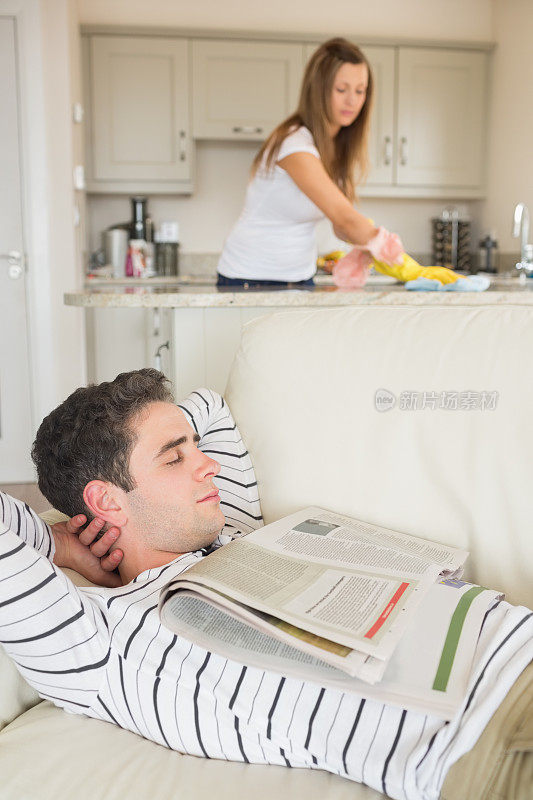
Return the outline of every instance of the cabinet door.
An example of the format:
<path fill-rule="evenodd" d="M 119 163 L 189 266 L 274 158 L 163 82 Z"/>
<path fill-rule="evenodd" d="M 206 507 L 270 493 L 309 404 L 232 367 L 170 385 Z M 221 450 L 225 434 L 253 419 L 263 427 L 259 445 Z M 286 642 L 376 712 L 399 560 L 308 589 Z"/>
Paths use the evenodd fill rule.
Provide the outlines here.
<path fill-rule="evenodd" d="M 395 150 L 394 120 L 395 98 L 395 72 L 396 48 L 392 47 L 363 46 L 363 50 L 371 65 L 375 84 L 374 97 L 374 105 L 371 120 L 369 144 L 369 152 L 370 170 L 364 187 L 383 186 L 389 187 L 393 184 L 394 176 Z M 306 63 L 319 45 L 308 43 L 305 48 Z"/>
<path fill-rule="evenodd" d="M 395 71 L 395 48 L 366 46 L 363 50 L 371 66 L 374 79 L 374 103 L 371 121 L 369 145 L 369 151 L 370 169 L 366 185 L 371 186 L 385 185 L 390 186 L 394 179 L 395 147 L 394 125 Z"/>
<path fill-rule="evenodd" d="M 113 308 L 91 308 L 86 311 L 88 378 L 93 382 L 111 381 L 121 372 L 139 369 L 146 366 L 153 366 L 147 360 L 146 355 L 147 325 L 145 308 Z"/>
<path fill-rule="evenodd" d="M 296 44 L 276 44 L 261 42 L 196 40 L 192 42 L 193 64 L 193 134 L 195 138 L 212 139 L 262 140 L 285 118 L 296 109 L 303 66 L 303 46 Z"/>
<path fill-rule="evenodd" d="M 88 308 L 86 312 L 88 379 L 93 382 L 112 381 L 118 373 L 149 367 L 154 367 L 162 371 L 173 381 L 172 332 L 172 312 L 166 309 L 152 308 L 127 307 L 121 308 L 109 307 L 107 308 Z"/>
<path fill-rule="evenodd" d="M 479 52 L 418 48 L 399 48 L 398 140 L 397 181 L 399 185 L 476 187 L 483 183 L 484 134 L 486 101 L 486 54 Z"/>
<path fill-rule="evenodd" d="M 92 36 L 90 44 L 90 103 L 91 125 L 89 146 L 91 150 L 92 174 L 89 190 L 119 190 L 175 191 L 180 182 L 188 181 L 191 176 L 191 145 L 189 131 L 188 92 L 188 41 L 179 39 L 120 36 Z"/>

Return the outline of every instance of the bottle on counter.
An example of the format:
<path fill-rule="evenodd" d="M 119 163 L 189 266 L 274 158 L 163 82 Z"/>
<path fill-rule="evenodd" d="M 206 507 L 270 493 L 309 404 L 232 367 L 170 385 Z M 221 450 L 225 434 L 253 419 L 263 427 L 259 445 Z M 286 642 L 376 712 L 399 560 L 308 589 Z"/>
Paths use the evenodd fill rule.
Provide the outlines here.
<path fill-rule="evenodd" d="M 145 196 L 136 196 L 131 197 L 132 211 L 132 220 L 130 224 L 130 239 L 135 240 L 146 240 L 146 225 L 147 213 L 146 209 L 147 199 Z"/>
<path fill-rule="evenodd" d="M 129 244 L 128 258 L 126 263 L 127 267 L 127 273 L 129 267 L 129 277 L 140 278 L 146 278 L 146 269 L 145 252 L 146 242 L 141 239 L 130 239 Z"/>
<path fill-rule="evenodd" d="M 155 239 L 155 251 L 156 273 L 161 276 L 174 276 L 178 274 L 179 266 L 179 226 L 177 222 L 163 222 L 156 234 Z"/>
<path fill-rule="evenodd" d="M 154 231 L 153 220 L 149 217 L 146 217 L 145 222 L 145 245 L 144 249 L 145 265 L 145 278 L 155 277 L 156 273 L 155 254 Z"/>
<path fill-rule="evenodd" d="M 488 273 L 497 273 L 499 264 L 499 259 L 498 242 L 488 233 L 479 243 L 478 258 L 478 271 Z"/>

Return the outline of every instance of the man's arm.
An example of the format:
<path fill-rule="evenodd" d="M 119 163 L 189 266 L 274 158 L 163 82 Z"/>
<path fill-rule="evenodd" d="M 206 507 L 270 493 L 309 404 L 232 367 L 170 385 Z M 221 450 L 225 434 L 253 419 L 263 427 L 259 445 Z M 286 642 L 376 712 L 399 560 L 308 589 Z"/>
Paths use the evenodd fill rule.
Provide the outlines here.
<path fill-rule="evenodd" d="M 106 623 L 97 604 L 98 598 L 85 595 L 50 560 L 55 554 L 54 540 L 49 527 L 26 505 L 0 492 L 0 642 L 25 678 L 44 697 L 63 707 L 79 712 L 90 707 L 96 700 L 107 662 L 109 637 Z"/>
<path fill-rule="evenodd" d="M 226 523 L 215 546 L 225 543 L 231 539 L 250 532 L 263 525 L 257 482 L 250 457 L 228 406 L 222 396 L 210 389 L 202 388 L 194 392 L 185 400 L 178 404 L 192 426 L 200 436 L 199 448 L 221 464 L 221 471 L 213 480 L 220 492 L 221 508 L 226 518 Z"/>

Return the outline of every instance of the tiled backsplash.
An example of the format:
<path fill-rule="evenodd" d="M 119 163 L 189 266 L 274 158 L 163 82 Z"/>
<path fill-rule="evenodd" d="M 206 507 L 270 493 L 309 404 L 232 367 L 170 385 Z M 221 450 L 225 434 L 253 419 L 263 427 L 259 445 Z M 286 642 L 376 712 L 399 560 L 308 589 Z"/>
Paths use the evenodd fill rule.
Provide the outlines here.
<path fill-rule="evenodd" d="M 179 274 L 196 276 L 199 275 L 215 275 L 217 271 L 217 266 L 219 258 L 219 253 L 180 253 L 179 260 Z M 502 253 L 499 257 L 499 267 L 498 271 L 502 273 L 515 271 L 515 265 L 519 258 L 518 252 L 511 253 Z M 426 253 L 413 253 L 412 257 L 422 265 L 431 265 L 431 256 Z M 476 266 L 477 252 L 472 253 L 472 263 L 474 270 Z"/>

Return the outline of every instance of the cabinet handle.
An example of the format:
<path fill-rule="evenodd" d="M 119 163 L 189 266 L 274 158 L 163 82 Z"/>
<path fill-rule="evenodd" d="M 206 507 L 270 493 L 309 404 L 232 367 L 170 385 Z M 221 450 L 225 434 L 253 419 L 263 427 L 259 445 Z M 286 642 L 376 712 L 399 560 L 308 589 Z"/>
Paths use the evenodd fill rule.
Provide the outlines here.
<path fill-rule="evenodd" d="M 232 129 L 233 133 L 247 133 L 262 134 L 263 132 L 263 127 L 247 126 L 234 126 Z"/>
<path fill-rule="evenodd" d="M 408 144 L 407 137 L 401 137 L 400 142 L 400 165 L 407 165 L 408 159 Z"/>
<path fill-rule="evenodd" d="M 160 332 L 161 322 L 161 316 L 159 308 L 154 308 L 153 317 L 153 336 L 155 337 L 159 336 Z"/>
<path fill-rule="evenodd" d="M 163 371 L 161 370 L 162 362 L 162 356 L 161 354 L 163 349 L 166 349 L 170 351 L 170 343 L 171 342 L 167 341 L 160 345 L 157 349 L 154 355 L 154 368 L 159 371 Z"/>
<path fill-rule="evenodd" d="M 383 160 L 385 165 L 390 165 L 392 161 L 392 140 L 390 136 L 384 136 L 384 143 Z"/>
<path fill-rule="evenodd" d="M 182 162 L 186 160 L 186 133 L 184 130 L 180 130 L 179 135 L 179 157 Z"/>

